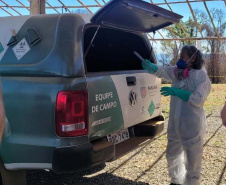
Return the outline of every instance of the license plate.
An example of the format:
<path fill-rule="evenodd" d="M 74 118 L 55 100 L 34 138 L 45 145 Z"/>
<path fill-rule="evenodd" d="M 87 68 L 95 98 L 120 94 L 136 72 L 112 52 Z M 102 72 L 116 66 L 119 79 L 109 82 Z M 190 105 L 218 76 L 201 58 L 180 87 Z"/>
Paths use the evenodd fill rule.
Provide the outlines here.
<path fill-rule="evenodd" d="M 113 142 L 115 144 L 121 143 L 122 142 L 128 139 L 129 139 L 130 136 L 129 135 L 128 129 L 124 129 L 126 130 L 122 130 L 109 135 L 107 135 L 107 138 L 108 142 Z"/>

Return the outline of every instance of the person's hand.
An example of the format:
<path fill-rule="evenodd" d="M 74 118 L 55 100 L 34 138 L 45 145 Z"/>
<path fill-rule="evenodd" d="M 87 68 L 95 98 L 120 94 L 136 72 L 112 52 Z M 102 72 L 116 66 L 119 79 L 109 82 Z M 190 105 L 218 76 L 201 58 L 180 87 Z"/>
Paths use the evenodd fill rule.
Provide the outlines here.
<path fill-rule="evenodd" d="M 174 87 L 162 87 L 160 91 L 161 93 L 161 95 L 166 96 L 176 96 L 186 102 L 188 102 L 189 98 L 190 98 L 191 92 L 183 89 L 181 89 Z"/>
<path fill-rule="evenodd" d="M 221 116 L 223 124 L 226 126 L 226 102 L 221 112 Z"/>
<path fill-rule="evenodd" d="M 175 91 L 174 93 L 174 88 L 172 87 L 162 87 L 160 91 L 161 93 L 161 95 L 166 96 L 176 96 Z"/>
<path fill-rule="evenodd" d="M 149 73 L 154 74 L 157 72 L 158 68 L 158 66 L 157 65 L 150 62 L 149 60 L 145 59 L 145 62 L 142 62 L 142 65 L 143 69 L 150 71 L 149 72 Z"/>

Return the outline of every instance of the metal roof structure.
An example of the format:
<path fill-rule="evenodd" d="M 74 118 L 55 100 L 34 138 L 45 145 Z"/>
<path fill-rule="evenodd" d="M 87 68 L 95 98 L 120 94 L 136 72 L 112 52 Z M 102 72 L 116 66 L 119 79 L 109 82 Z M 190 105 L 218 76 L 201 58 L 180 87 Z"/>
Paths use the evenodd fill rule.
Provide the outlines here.
<path fill-rule="evenodd" d="M 222 40 L 226 40 L 226 36 L 219 34 L 208 5 L 209 2 L 222 2 L 223 8 L 226 13 L 226 0 L 144 0 L 155 5 L 166 8 L 171 11 L 174 11 L 174 8 L 171 6 L 177 5 L 179 8 L 181 4 L 185 4 L 188 6 L 190 13 L 190 17 L 193 19 L 197 29 L 199 32 L 199 37 L 191 37 L 186 33 L 185 29 L 181 23 L 179 25 L 181 29 L 186 36 L 183 38 L 178 38 L 171 29 L 170 27 L 165 28 L 175 37 L 173 38 L 166 38 L 161 30 L 157 32 L 159 37 L 155 37 L 148 33 L 150 40 L 158 41 L 175 40 L 181 41 L 182 40 L 211 40 L 216 39 L 220 41 Z M 0 0 L 0 17 L 1 15 L 1 11 L 5 13 L 10 16 L 19 16 L 27 14 L 30 14 L 31 10 L 31 4 L 35 1 L 39 1 L 39 4 L 43 4 L 44 9 L 42 13 L 54 13 L 58 14 L 63 13 L 73 13 L 82 11 L 91 14 L 93 14 L 100 8 L 102 7 L 111 0 Z M 192 3 L 202 3 L 205 8 L 207 14 L 214 30 L 216 36 L 212 37 L 208 37 L 203 35 L 200 24 L 198 23 L 196 15 L 194 10 L 192 7 Z"/>

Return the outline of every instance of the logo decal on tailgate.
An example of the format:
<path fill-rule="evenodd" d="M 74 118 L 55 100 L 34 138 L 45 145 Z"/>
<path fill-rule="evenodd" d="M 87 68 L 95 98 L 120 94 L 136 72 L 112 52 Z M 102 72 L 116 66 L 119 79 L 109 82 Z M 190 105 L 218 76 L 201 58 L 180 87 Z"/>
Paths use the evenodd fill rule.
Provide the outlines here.
<path fill-rule="evenodd" d="M 140 90 L 142 98 L 144 98 L 146 95 L 146 91 L 147 93 L 146 88 L 147 87 L 141 87 Z"/>
<path fill-rule="evenodd" d="M 135 91 L 131 90 L 129 94 L 129 100 L 130 104 L 132 107 L 135 106 L 137 100 L 136 99 L 137 96 Z"/>

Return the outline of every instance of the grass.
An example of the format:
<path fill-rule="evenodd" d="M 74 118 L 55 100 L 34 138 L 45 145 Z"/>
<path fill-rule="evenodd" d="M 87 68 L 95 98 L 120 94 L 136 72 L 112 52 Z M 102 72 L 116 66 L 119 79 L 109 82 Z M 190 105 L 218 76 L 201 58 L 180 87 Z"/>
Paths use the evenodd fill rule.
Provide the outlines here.
<path fill-rule="evenodd" d="M 214 110 L 218 109 L 218 110 L 222 108 L 225 103 L 226 91 L 226 84 L 212 84 L 212 89 L 205 103 L 204 108 L 207 115 L 214 111 Z M 165 117 L 168 117 L 169 113 L 169 109 L 170 97 L 166 97 L 162 96 L 162 110 Z M 162 87 L 167 86 L 172 86 L 168 84 L 166 84 L 168 85 L 163 84 Z"/>

